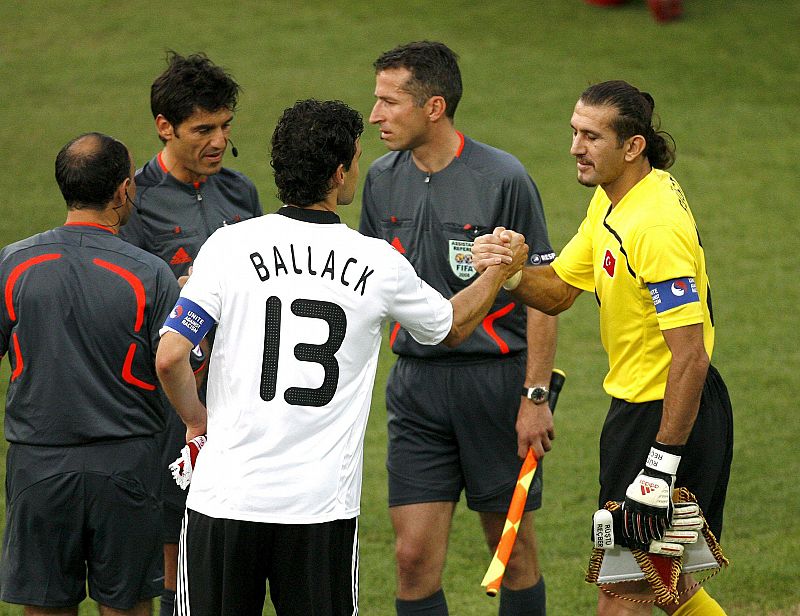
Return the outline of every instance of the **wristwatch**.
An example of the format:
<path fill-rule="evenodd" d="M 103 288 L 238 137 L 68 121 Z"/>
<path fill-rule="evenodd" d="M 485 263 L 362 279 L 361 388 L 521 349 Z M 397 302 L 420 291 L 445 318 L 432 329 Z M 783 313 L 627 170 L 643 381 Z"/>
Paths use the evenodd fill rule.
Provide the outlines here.
<path fill-rule="evenodd" d="M 530 388 L 524 387 L 522 389 L 522 395 L 528 398 L 535 404 L 542 404 L 548 400 L 549 392 L 549 388 L 542 386 L 535 386 Z"/>

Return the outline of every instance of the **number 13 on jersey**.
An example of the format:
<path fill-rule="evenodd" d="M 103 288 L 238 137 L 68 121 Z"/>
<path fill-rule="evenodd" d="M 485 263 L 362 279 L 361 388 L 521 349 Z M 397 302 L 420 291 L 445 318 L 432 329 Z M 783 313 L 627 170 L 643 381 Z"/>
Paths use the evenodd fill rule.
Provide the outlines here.
<path fill-rule="evenodd" d="M 297 387 L 289 387 L 284 393 L 284 398 L 287 403 L 293 405 L 318 407 L 327 405 L 331 401 L 337 390 L 339 375 L 339 365 L 335 357 L 345 337 L 347 326 L 347 318 L 342 308 L 335 303 L 306 299 L 297 299 L 291 302 L 291 311 L 295 316 L 312 319 L 321 319 L 327 323 L 329 330 L 328 339 L 322 344 L 299 343 L 294 348 L 294 356 L 299 361 L 316 363 L 321 365 L 324 371 L 324 378 L 321 386 L 316 389 Z M 280 358 L 281 320 L 282 302 L 279 297 L 271 296 L 266 300 L 264 343 L 260 389 L 260 397 L 267 402 L 272 401 L 275 397 Z"/>

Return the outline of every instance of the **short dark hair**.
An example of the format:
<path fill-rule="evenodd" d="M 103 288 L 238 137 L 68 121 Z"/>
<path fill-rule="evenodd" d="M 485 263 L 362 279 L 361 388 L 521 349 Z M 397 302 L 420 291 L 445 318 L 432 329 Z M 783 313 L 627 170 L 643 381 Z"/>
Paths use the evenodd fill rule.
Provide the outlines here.
<path fill-rule="evenodd" d="M 309 99 L 299 101 L 284 111 L 273 133 L 271 143 L 271 161 L 280 200 L 285 204 L 305 207 L 324 200 L 331 189 L 331 178 L 340 164 L 348 171 L 355 155 L 357 147 L 356 143 L 363 131 L 363 121 L 361 115 L 341 101 L 321 101 Z"/>
<path fill-rule="evenodd" d="M 641 91 L 623 80 L 612 80 L 592 85 L 581 94 L 580 101 L 589 106 L 610 106 L 617 110 L 617 115 L 611 126 L 617 134 L 620 145 L 627 139 L 635 135 L 642 135 L 646 142 L 645 155 L 652 166 L 659 169 L 668 169 L 675 161 L 675 142 L 670 134 L 660 129 L 658 116 L 654 116 L 655 101 L 648 92 Z"/>
<path fill-rule="evenodd" d="M 116 190 L 124 180 L 131 177 L 131 158 L 129 150 L 123 143 L 112 137 L 98 132 L 89 132 L 76 137 L 61 148 L 55 160 L 55 177 L 61 192 L 69 209 L 90 209 L 103 210 L 112 199 Z"/>
<path fill-rule="evenodd" d="M 421 107 L 433 96 L 442 96 L 446 103 L 446 117 L 453 118 L 463 92 L 461 76 L 458 64 L 458 55 L 443 43 L 425 40 L 404 44 L 384 53 L 373 63 L 376 73 L 389 69 L 405 68 L 410 71 L 412 76 L 405 86 L 414 98 L 417 106 Z"/>
<path fill-rule="evenodd" d="M 239 95 L 241 88 L 226 70 L 216 65 L 203 53 L 192 54 L 185 57 L 171 50 L 167 54 L 167 69 L 155 79 L 151 87 L 151 110 L 154 118 L 162 114 L 175 128 L 194 113 L 197 108 L 214 113 L 221 109 L 236 110 Z"/>

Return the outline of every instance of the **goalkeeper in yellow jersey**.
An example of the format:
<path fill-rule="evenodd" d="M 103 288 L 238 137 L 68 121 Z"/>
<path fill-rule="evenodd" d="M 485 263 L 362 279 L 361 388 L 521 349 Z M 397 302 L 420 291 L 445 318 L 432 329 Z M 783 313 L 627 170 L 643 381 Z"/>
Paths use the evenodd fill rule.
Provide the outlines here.
<path fill-rule="evenodd" d="M 623 502 L 625 544 L 643 549 L 663 538 L 673 512 L 672 487 L 686 487 L 695 495 L 715 537 L 721 536 L 724 505 L 732 457 L 733 425 L 729 396 L 722 378 L 710 362 L 714 341 L 714 319 L 703 246 L 686 198 L 676 180 L 666 170 L 674 161 L 674 142 L 653 123 L 654 98 L 623 81 L 610 81 L 590 86 L 577 101 L 571 121 L 573 135 L 570 153 L 576 158 L 578 183 L 596 188 L 586 215 L 577 232 L 550 266 L 526 267 L 513 295 L 528 305 L 552 315 L 569 308 L 582 291 L 595 293 L 599 306 L 601 336 L 610 364 L 603 388 L 613 398 L 600 438 L 600 508 L 608 501 Z M 682 616 L 719 615 L 724 611 L 686 574 L 679 581 L 680 603 L 660 606 L 666 613 Z M 652 606 L 624 600 L 618 596 L 648 592 L 646 581 L 614 584 L 615 594 L 600 591 L 598 615 L 649 615 Z M 477 238 L 473 249 L 475 266 L 479 271 L 507 257 L 505 229 L 497 228 L 494 233 Z"/>

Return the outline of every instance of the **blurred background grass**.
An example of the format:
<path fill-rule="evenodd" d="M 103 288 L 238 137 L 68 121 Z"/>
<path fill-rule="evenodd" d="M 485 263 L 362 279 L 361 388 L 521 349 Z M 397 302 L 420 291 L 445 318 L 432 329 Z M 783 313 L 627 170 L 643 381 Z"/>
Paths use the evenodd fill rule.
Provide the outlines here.
<path fill-rule="evenodd" d="M 64 207 L 52 174 L 57 149 L 80 132 L 99 129 L 127 142 L 140 166 L 159 148 L 149 109 L 149 86 L 164 66 L 165 50 L 202 51 L 232 72 L 244 89 L 233 132 L 241 156 L 225 160 L 254 179 L 266 211 L 278 208 L 266 147 L 280 111 L 302 97 L 340 98 L 367 116 L 373 102 L 373 58 L 399 43 L 425 38 L 443 40 L 460 54 L 465 93 L 456 118 L 457 127 L 469 135 L 515 154 L 526 166 L 542 192 L 553 245 L 559 250 L 575 231 L 591 194 L 575 182 L 574 164 L 568 154 L 571 110 L 580 92 L 591 82 L 622 77 L 654 95 L 664 126 L 678 142 L 678 161 L 672 170 L 684 188 L 702 232 L 714 294 L 718 336 L 714 360 L 730 385 L 736 420 L 736 444 L 723 545 L 733 565 L 708 586 L 731 615 L 800 615 L 799 499 L 793 487 L 800 468 L 794 449 L 800 435 L 795 409 L 800 359 L 794 314 L 798 301 L 798 175 L 793 166 L 800 130 L 800 42 L 800 4 L 778 0 L 685 0 L 685 19 L 668 25 L 654 22 L 642 0 L 615 9 L 590 6 L 579 0 L 467 2 L 296 2 L 219 0 L 215 3 L 7 0 L 0 4 L 0 134 L 4 163 L 0 176 L 0 246 L 64 222 Z M 557 364 L 569 374 L 556 421 L 559 439 L 546 459 L 546 492 L 537 523 L 551 616 L 592 614 L 596 592 L 582 581 L 588 557 L 587 528 L 596 500 L 597 438 L 608 403 L 601 389 L 606 360 L 599 342 L 595 301 L 586 295 L 561 320 Z M 384 381 L 393 356 L 384 348 L 367 437 L 361 531 L 361 614 L 393 615 L 393 540 L 386 510 Z M 485 597 L 479 584 L 490 557 L 474 514 L 461 505 L 454 522 L 445 583 L 451 613 L 460 616 L 496 614 L 497 601 Z M 374 128 L 366 128 L 362 169 L 385 151 Z M 358 224 L 359 203 L 341 212 L 351 227 Z M 8 361 L 0 365 L 0 395 L 8 382 Z M 0 603 L 0 614 L 22 614 L 18 608 Z M 96 613 L 92 601 L 85 601 L 80 614 Z"/>

